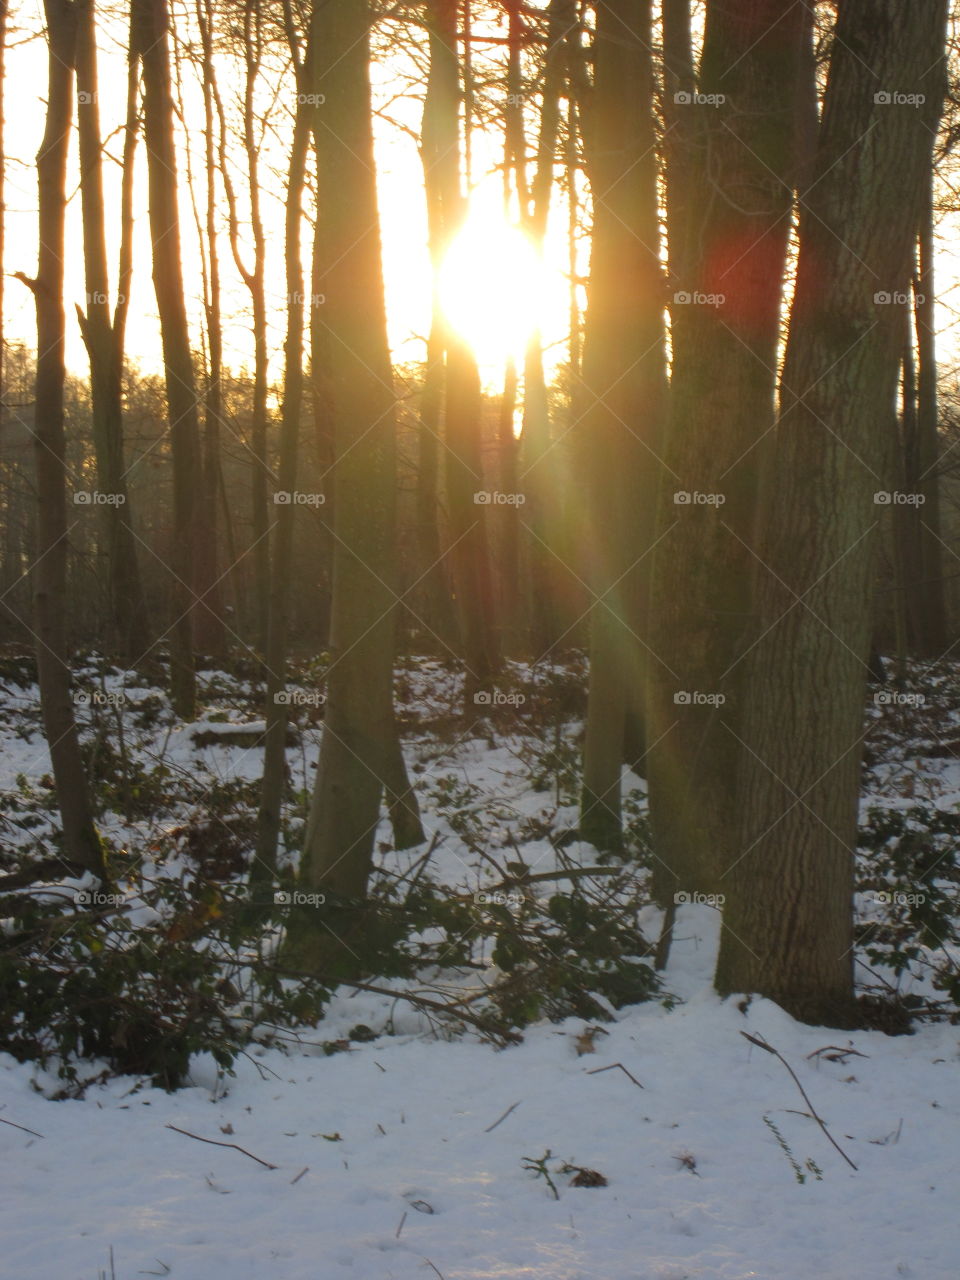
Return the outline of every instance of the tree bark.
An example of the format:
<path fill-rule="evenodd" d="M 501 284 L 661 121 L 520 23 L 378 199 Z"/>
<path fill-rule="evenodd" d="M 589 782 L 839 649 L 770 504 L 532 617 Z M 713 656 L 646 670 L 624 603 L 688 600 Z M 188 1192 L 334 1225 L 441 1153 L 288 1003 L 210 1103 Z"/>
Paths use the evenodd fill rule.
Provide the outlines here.
<path fill-rule="evenodd" d="M 198 400 L 189 336 L 183 279 L 173 101 L 170 73 L 167 0 L 132 0 L 136 47 L 143 69 L 144 95 L 144 131 L 147 150 L 150 228 L 153 245 L 153 277 L 160 321 L 174 479 L 175 550 L 170 568 L 174 581 L 175 620 L 171 628 L 171 694 L 176 713 L 186 721 L 194 718 L 196 703 L 196 681 L 193 652 L 193 621 L 196 597 L 197 521 L 196 479 L 200 470 Z"/>
<path fill-rule="evenodd" d="M 580 428 L 588 509 L 585 527 L 589 560 L 588 580 L 596 601 L 591 610 L 590 677 L 580 821 L 581 834 L 599 848 L 618 847 L 621 838 L 620 781 L 627 707 L 637 710 L 636 696 L 643 686 L 646 641 L 649 555 L 654 539 L 654 505 L 667 392 L 662 278 L 660 269 L 656 155 L 653 119 L 653 72 L 650 52 L 652 15 L 649 0 L 614 0 L 599 10 L 593 98 L 584 120 L 587 162 L 594 203 L 592 256 L 583 352 L 584 410 Z"/>
<path fill-rule="evenodd" d="M 64 424 L 65 343 L 64 272 L 67 156 L 71 129 L 76 17 L 70 0 L 44 0 L 48 47 L 48 99 L 44 136 L 37 156 L 39 249 L 37 277 L 29 283 L 36 303 L 37 347 L 34 435 L 38 513 L 37 557 L 33 567 L 36 653 L 43 723 L 51 759 L 63 831 L 64 859 L 103 878 L 106 873 L 103 848 L 96 830 L 71 699 L 65 611 L 68 538 L 66 511 L 66 446 Z"/>
<path fill-rule="evenodd" d="M 343 0 L 335 5 L 320 3 L 314 8 L 310 90 L 317 98 L 314 137 L 320 193 L 317 215 L 327 343 L 334 356 L 323 367 L 335 444 L 334 591 L 324 733 L 300 870 L 300 885 L 348 906 L 365 898 L 383 790 L 410 792 L 405 779 L 396 779 L 399 751 L 392 699 L 393 630 L 396 595 L 393 589 L 395 474 L 395 397 L 387 338 L 376 190 L 369 71 L 369 11 L 366 0 Z M 287 946 L 301 967 L 322 968 L 330 956 L 331 937 L 310 907 L 292 911 Z M 338 950 L 351 946 L 352 916 L 340 921 Z"/>
<path fill-rule="evenodd" d="M 802 202 L 798 269 L 783 376 L 773 484 L 762 518 L 757 603 L 760 638 L 748 658 L 743 714 L 738 839 L 719 880 L 727 899 L 715 985 L 721 992 L 750 991 L 770 997 L 803 1021 L 852 1026 L 853 966 L 852 900 L 865 689 L 870 636 L 877 479 L 883 472 L 885 425 L 894 409 L 902 317 L 882 296 L 905 289 L 928 159 L 944 91 L 945 0 L 917 6 L 906 0 L 848 0 L 840 7 L 812 187 Z M 920 106 L 884 101 L 883 94 L 921 94 Z"/>
<path fill-rule="evenodd" d="M 113 500 L 99 506 L 105 537 L 110 615 L 114 643 L 128 665 L 144 658 L 150 646 L 148 616 L 136 552 L 124 459 L 123 402 L 124 337 L 132 275 L 132 210 L 130 206 L 137 125 L 137 83 L 132 75 L 128 82 L 121 224 L 120 268 L 115 312 L 111 320 L 102 173 L 102 148 L 99 119 L 96 30 L 94 0 L 76 0 L 77 39 L 76 57 L 83 241 L 87 305 L 77 310 L 90 367 L 93 432 L 99 488 Z"/>
<path fill-rule="evenodd" d="M 708 8 L 698 97 L 677 105 L 692 116 L 687 131 L 698 199 L 683 212 L 681 263 L 691 274 L 672 282 L 672 367 L 670 416 L 658 510 L 659 540 L 652 558 L 652 618 L 647 769 L 655 850 L 654 890 L 659 902 L 668 903 L 677 891 L 714 892 L 719 867 L 728 865 L 723 844 L 734 828 L 736 752 L 731 747 L 738 708 L 738 662 L 749 644 L 755 513 L 765 439 L 773 424 L 781 298 L 796 161 L 795 147 L 803 46 L 809 38 L 810 10 L 789 0 L 711 0 Z"/>

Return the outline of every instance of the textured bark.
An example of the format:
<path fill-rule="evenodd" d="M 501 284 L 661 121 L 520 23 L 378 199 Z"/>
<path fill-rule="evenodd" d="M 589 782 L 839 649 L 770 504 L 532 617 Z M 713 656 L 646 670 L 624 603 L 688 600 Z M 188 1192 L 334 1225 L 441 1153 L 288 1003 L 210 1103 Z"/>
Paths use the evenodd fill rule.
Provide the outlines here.
<path fill-rule="evenodd" d="M 193 718 L 196 702 L 196 682 L 193 653 L 193 620 L 196 596 L 197 524 L 196 481 L 200 471 L 198 401 L 188 327 L 183 280 L 173 102 L 169 58 L 169 15 L 166 0 L 132 0 L 136 47 L 143 69 L 144 97 L 144 130 L 148 161 L 149 211 L 153 253 L 153 277 L 160 321 L 174 479 L 175 552 L 170 568 L 174 584 L 174 620 L 171 630 L 171 693 L 176 713 L 187 721 Z"/>
<path fill-rule="evenodd" d="M 328 347 L 335 354 L 323 370 L 335 443 L 334 486 L 336 494 L 334 588 L 324 733 L 300 870 L 301 886 L 353 904 L 365 897 L 384 786 L 404 794 L 408 783 L 397 779 L 399 751 L 392 699 L 394 609 L 393 570 L 395 479 L 395 398 L 387 339 L 376 191 L 369 80 L 369 11 L 365 0 L 344 0 L 336 5 L 319 3 L 314 12 L 309 92 L 323 96 L 314 130 L 319 190 L 332 195 L 319 201 L 317 243 L 323 255 L 320 273 Z M 330 956 L 330 937 L 317 912 L 306 908 L 292 913 L 287 951 L 302 965 L 322 968 Z M 349 916 L 335 930 L 349 947 Z"/>
<path fill-rule="evenodd" d="M 946 2 L 937 0 L 918 6 L 906 0 L 847 0 L 840 8 L 818 148 L 815 181 L 802 205 L 798 273 L 783 377 L 773 487 L 764 511 L 757 602 L 761 638 L 748 659 L 739 792 L 740 838 L 719 882 L 727 898 L 716 980 L 720 992 L 753 991 L 777 1001 L 795 1017 L 835 1025 L 851 1025 L 853 987 L 852 891 L 867 660 L 869 650 L 877 477 L 883 474 L 886 423 L 894 410 L 902 318 L 896 306 L 874 304 L 875 293 L 904 290 L 908 281 L 911 243 L 920 210 L 925 169 L 942 99 Z M 923 106 L 875 103 L 877 91 L 924 94 Z"/>
<path fill-rule="evenodd" d="M 37 342 L 34 435 L 38 513 L 36 558 L 32 569 L 36 650 L 42 717 L 52 765 L 63 832 L 64 858 L 103 877 L 106 872 L 102 847 L 96 831 L 71 700 L 65 609 L 66 575 L 69 531 L 67 526 L 64 409 L 64 368 L 65 315 L 63 298 L 66 206 L 66 168 L 72 116 L 72 95 L 76 21 L 70 0 L 44 0 L 48 47 L 48 91 L 45 130 L 37 157 L 39 249 L 37 277 L 28 283 L 36 302 Z"/>
<path fill-rule="evenodd" d="M 581 834 L 600 848 L 616 847 L 621 839 L 620 782 L 626 714 L 643 685 L 646 638 L 649 553 L 654 533 L 654 505 L 667 389 L 656 182 L 657 168 L 653 119 L 653 75 L 650 54 L 651 6 L 648 0 L 616 0 L 599 10 L 593 100 L 584 124 L 594 208 L 592 256 L 583 352 L 584 409 L 579 431 L 583 447 L 589 584 L 596 598 L 591 614 L 590 678 L 580 822 Z"/>
<path fill-rule="evenodd" d="M 132 172 L 137 126 L 137 86 L 135 76 L 129 78 L 124 155 L 123 203 L 118 294 L 114 315 L 111 320 L 99 118 L 96 31 L 93 0 L 76 0 L 76 57 L 83 244 L 87 306 L 77 310 L 90 367 L 93 433 L 99 489 L 115 500 L 100 507 L 107 567 L 110 639 L 126 663 L 135 664 L 145 656 L 150 646 L 148 616 L 137 559 L 124 460 L 123 413 L 123 377 L 125 329 L 132 275 Z"/>
<path fill-rule="evenodd" d="M 681 260 L 690 275 L 673 280 L 671 407 L 658 512 L 659 541 L 653 556 L 649 729 L 648 779 L 655 852 L 655 893 L 663 904 L 679 890 L 710 892 L 734 823 L 739 660 L 749 644 L 755 510 L 765 437 L 772 427 L 782 289 L 795 167 L 794 147 L 803 45 L 809 38 L 810 10 L 789 0 L 713 0 L 708 4 L 699 93 L 718 96 L 720 103 L 690 102 L 681 108 L 692 116 L 683 136 L 691 141 L 697 200 L 685 210 Z"/>

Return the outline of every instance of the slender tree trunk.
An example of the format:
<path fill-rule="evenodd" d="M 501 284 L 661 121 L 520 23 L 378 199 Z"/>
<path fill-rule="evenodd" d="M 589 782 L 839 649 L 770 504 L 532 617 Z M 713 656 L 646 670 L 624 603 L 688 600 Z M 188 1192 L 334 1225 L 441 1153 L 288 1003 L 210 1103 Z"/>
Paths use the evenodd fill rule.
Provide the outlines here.
<path fill-rule="evenodd" d="M 44 136 L 37 156 L 39 248 L 37 276 L 33 282 L 21 277 L 31 288 L 36 302 L 37 350 L 34 432 L 38 517 L 37 554 L 33 569 L 35 639 L 43 723 L 52 765 L 63 831 L 63 851 L 66 861 L 105 877 L 104 853 L 95 826 L 73 710 L 65 615 L 68 538 L 66 511 L 66 446 L 64 424 L 65 343 L 64 274 L 67 157 L 71 127 L 76 17 L 69 0 L 44 0 L 48 47 L 48 98 Z"/>
<path fill-rule="evenodd" d="M 579 428 L 588 506 L 585 529 L 589 556 L 589 584 L 596 600 L 591 612 L 590 676 L 580 823 L 582 835 L 601 849 L 620 844 L 620 780 L 627 707 L 632 706 L 644 683 L 649 557 L 654 535 L 653 515 L 667 388 L 657 200 L 657 162 L 654 138 L 650 0 L 615 0 L 601 9 L 598 20 L 593 102 L 584 122 L 588 170 L 595 203 L 592 256 L 583 352 L 584 414 Z"/>
<path fill-rule="evenodd" d="M 301 885 L 347 907 L 365 897 L 384 788 L 401 794 L 408 789 L 402 770 L 392 699 L 392 678 L 395 593 L 392 588 L 395 500 L 395 397 L 387 336 L 376 190 L 369 71 L 369 11 L 366 0 L 343 0 L 334 6 L 321 3 L 314 9 L 310 92 L 322 97 L 314 129 L 319 188 L 338 197 L 317 203 L 318 245 L 322 250 L 324 322 L 333 356 L 324 370 L 336 448 L 334 592 L 324 734 L 300 870 Z M 300 967 L 324 967 L 330 956 L 332 937 L 313 910 L 304 907 L 291 913 L 288 950 Z M 337 917 L 338 950 L 356 945 L 357 917 Z"/>
<path fill-rule="evenodd" d="M 944 89 L 945 0 L 848 0 L 840 8 L 818 147 L 815 180 L 801 208 L 799 263 L 782 384 L 776 472 L 759 539 L 763 560 L 757 591 L 760 638 L 748 658 L 738 805 L 740 830 L 719 883 L 727 897 L 716 980 L 720 992 L 751 991 L 772 998 L 797 1018 L 832 1025 L 853 1025 L 852 893 L 871 606 L 877 476 L 884 474 L 885 424 L 895 405 L 897 355 L 903 335 L 898 307 L 874 301 L 877 294 L 905 289 L 926 171 Z M 919 106 L 882 101 L 893 94 L 921 94 Z"/>
<path fill-rule="evenodd" d="M 134 541 L 124 458 L 123 421 L 123 375 L 125 326 L 132 273 L 132 218 L 122 218 L 121 263 L 115 316 L 111 320 L 102 173 L 102 147 L 99 122 L 96 32 L 94 0 L 77 0 L 75 6 L 77 26 L 76 55 L 81 196 L 87 306 L 77 311 L 90 365 L 93 433 L 100 490 L 113 500 L 100 505 L 105 537 L 112 638 L 126 663 L 135 663 L 145 656 L 150 646 L 148 618 Z M 137 119 L 136 82 L 132 77 L 128 87 L 125 163 L 132 166 L 126 182 L 131 185 Z"/>
<path fill-rule="evenodd" d="M 286 772 L 287 701 L 285 696 L 287 648 L 295 504 L 275 505 L 269 624 L 265 660 L 267 675 L 265 754 L 258 823 L 256 856 L 251 871 L 251 883 L 271 881 L 275 873 Z M 284 382 L 278 482 L 281 493 L 296 491 L 303 399 L 304 282 L 302 257 L 302 200 L 310 135 L 310 117 L 305 105 L 298 105 L 290 158 L 285 207 L 285 234 L 287 309 Z"/>
<path fill-rule="evenodd" d="M 735 813 L 736 726 L 740 703 L 738 662 L 750 643 L 755 513 L 765 438 L 772 428 L 782 290 L 795 168 L 795 126 L 800 96 L 802 50 L 809 35 L 810 11 L 792 0 L 711 0 L 707 12 L 699 96 L 680 105 L 694 120 L 683 135 L 691 142 L 697 200 L 681 213 L 681 262 L 691 274 L 673 282 L 671 407 L 658 509 L 659 540 L 652 558 L 652 618 L 647 770 L 656 859 L 653 887 L 661 904 L 679 891 L 713 892 L 719 867 L 729 865 L 726 851 Z"/>
<path fill-rule="evenodd" d="M 941 534 L 937 373 L 935 322 L 934 208 L 933 201 L 934 168 L 931 161 L 929 174 L 925 178 L 919 237 L 919 270 L 915 287 L 915 309 L 918 355 L 918 401 L 917 418 L 919 479 L 924 500 L 921 515 L 920 539 L 924 588 L 923 601 L 923 651 L 927 656 L 939 657 L 948 645 L 944 588 L 943 543 Z"/>
<path fill-rule="evenodd" d="M 208 266 L 205 311 L 209 356 L 208 384 L 205 390 L 198 524 L 198 555 L 197 572 L 198 594 L 202 603 L 195 616 L 195 639 L 201 653 L 222 657 L 227 647 L 222 591 L 219 574 L 219 522 L 217 518 L 221 428 L 223 413 L 222 367 L 222 323 L 220 265 L 217 223 L 217 181 L 213 53 L 213 6 L 210 0 L 197 0 L 196 11 L 201 40 L 204 117 L 204 158 L 206 187 L 205 226 Z"/>
<path fill-rule="evenodd" d="M 469 709 L 476 694 L 488 687 L 500 666 L 494 594 L 490 567 L 485 508 L 474 497 L 485 489 L 480 445 L 482 404 L 481 384 L 475 359 L 466 342 L 444 323 L 444 344 L 446 355 L 445 438 L 445 472 L 451 552 L 466 671 L 466 698 Z M 465 213 L 460 177 L 458 37 L 456 0 L 428 0 L 430 63 L 421 133 L 428 187 L 428 207 L 435 201 L 439 213 L 440 243 L 432 250 L 434 261 L 439 261 L 461 227 Z"/>
<path fill-rule="evenodd" d="M 172 627 L 171 692 L 175 710 L 182 719 L 193 719 L 196 703 L 196 682 L 193 653 L 193 620 L 196 596 L 197 526 L 197 480 L 200 470 L 199 431 L 196 387 L 188 327 L 183 280 L 173 102 L 170 73 L 167 0 L 132 0 L 137 46 L 143 69 L 144 93 L 144 130 L 148 160 L 150 230 L 153 243 L 153 275 L 160 321 L 174 478 L 175 551 L 170 569 L 174 579 L 175 620 Z"/>

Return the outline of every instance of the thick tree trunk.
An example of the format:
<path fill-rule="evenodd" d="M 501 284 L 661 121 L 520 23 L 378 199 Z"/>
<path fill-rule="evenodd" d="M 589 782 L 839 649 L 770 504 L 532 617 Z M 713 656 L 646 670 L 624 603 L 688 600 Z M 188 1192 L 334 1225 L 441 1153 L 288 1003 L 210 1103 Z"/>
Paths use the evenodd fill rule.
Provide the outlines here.
<path fill-rule="evenodd" d="M 99 122 L 96 32 L 94 0 L 76 0 L 77 39 L 76 54 L 80 179 L 87 306 L 78 315 L 90 365 L 93 431 L 99 488 L 113 500 L 99 505 L 104 528 L 112 641 L 127 664 L 139 662 L 150 648 L 148 617 L 136 553 L 124 459 L 123 418 L 123 375 L 125 327 L 132 274 L 132 210 L 123 209 L 117 304 L 111 321 L 102 171 L 102 147 Z M 132 169 L 137 125 L 136 82 L 132 76 L 129 82 L 124 157 L 124 198 L 132 188 Z"/>
<path fill-rule="evenodd" d="M 945 0 L 847 0 L 840 8 L 818 148 L 815 179 L 801 209 L 798 274 L 782 383 L 775 475 L 761 530 L 757 602 L 760 639 L 748 659 L 738 808 L 740 836 L 718 881 L 727 898 L 716 980 L 720 992 L 751 991 L 767 996 L 803 1020 L 846 1026 L 852 1022 L 853 963 L 852 899 L 865 688 L 870 637 L 877 478 L 883 474 L 885 424 L 894 410 L 902 314 L 882 296 L 906 289 L 911 241 L 918 223 L 924 178 L 944 88 Z M 919 93 L 920 106 L 901 97 Z"/>
<path fill-rule="evenodd" d="M 589 559 L 589 584 L 596 600 L 591 613 L 590 678 L 580 822 L 581 834 L 600 848 L 616 847 L 621 840 L 620 781 L 627 708 L 637 709 L 636 699 L 644 684 L 649 557 L 654 535 L 654 506 L 667 390 L 657 202 L 657 169 L 653 119 L 653 74 L 650 54 L 651 6 L 648 0 L 616 0 L 601 9 L 598 21 L 593 103 L 585 121 L 588 170 L 594 197 L 593 246 L 583 353 L 584 411 L 580 426 L 588 504 L 585 527 Z"/>
<path fill-rule="evenodd" d="M 332 359 L 325 359 L 324 378 L 335 443 L 335 550 L 331 648 L 322 746 L 300 870 L 300 885 L 344 904 L 365 898 L 383 789 L 402 793 L 409 790 L 402 772 L 392 700 L 393 625 L 396 596 L 392 586 L 395 488 L 395 397 L 387 338 L 376 190 L 369 79 L 369 11 L 366 0 L 343 0 L 335 5 L 319 3 L 314 12 L 310 91 L 320 97 L 314 134 L 320 190 L 337 194 L 319 202 L 317 242 L 323 256 L 319 275 L 325 300 L 323 322 Z M 329 957 L 332 937 L 313 910 L 304 907 L 291 913 L 288 950 L 301 967 L 323 967 Z M 350 946 L 351 917 L 338 924 L 339 950 Z"/>
<path fill-rule="evenodd" d="M 37 350 L 34 435 L 38 513 L 37 554 L 33 569 L 36 650 L 43 724 L 51 759 L 63 831 L 63 852 L 67 861 L 103 877 L 105 873 L 104 854 L 95 826 L 71 699 L 65 608 L 68 543 L 64 418 L 65 346 L 64 273 L 67 159 L 72 117 L 72 93 L 76 24 L 74 9 L 68 0 L 44 0 L 48 45 L 48 97 L 45 131 L 37 157 L 39 248 L 37 279 L 28 282 L 35 296 L 37 323 Z"/>
<path fill-rule="evenodd" d="M 810 11 L 792 0 L 712 0 L 708 3 L 699 95 L 677 106 L 693 118 L 685 135 L 692 140 L 698 200 L 681 212 L 681 264 L 691 273 L 672 282 L 672 365 L 670 417 L 658 511 L 659 540 L 653 555 L 648 777 L 656 859 L 654 882 L 657 899 L 666 904 L 678 890 L 712 892 L 735 816 L 736 723 L 740 702 L 738 661 L 749 645 L 755 511 L 765 439 L 773 424 L 780 312 L 795 164 L 794 150 L 803 45 L 809 38 Z"/>
<path fill-rule="evenodd" d="M 197 480 L 200 470 L 199 432 L 196 385 L 190 345 L 183 280 L 173 102 L 170 74 L 167 0 L 132 0 L 138 53 L 142 63 L 144 87 L 144 130 L 148 160 L 150 230 L 153 243 L 153 277 L 160 321 L 174 477 L 175 554 L 170 568 L 174 583 L 175 619 L 171 629 L 171 692 L 176 714 L 187 720 L 194 718 L 196 702 L 196 682 L 193 653 L 193 620 L 196 594 Z"/>

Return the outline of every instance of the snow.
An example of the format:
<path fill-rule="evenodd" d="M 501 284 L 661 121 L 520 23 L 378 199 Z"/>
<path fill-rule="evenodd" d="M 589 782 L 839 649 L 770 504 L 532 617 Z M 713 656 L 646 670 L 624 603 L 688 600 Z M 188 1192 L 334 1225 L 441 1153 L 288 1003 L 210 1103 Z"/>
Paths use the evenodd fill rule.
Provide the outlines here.
<path fill-rule="evenodd" d="M 523 1044 L 499 1051 L 479 1042 L 435 1040 L 400 1008 L 394 1033 L 328 1058 L 317 1048 L 263 1050 L 238 1064 L 237 1079 L 218 1080 L 212 1064 L 197 1062 L 192 1087 L 170 1096 L 121 1078 L 88 1090 L 84 1101 L 49 1102 L 35 1088 L 58 1083 L 4 1056 L 0 1073 L 0 1118 L 44 1134 L 42 1139 L 0 1123 L 0 1152 L 7 1175 L 2 1209 L 5 1274 L 23 1280 L 93 1280 L 113 1262 L 118 1280 L 151 1273 L 193 1280 L 416 1280 L 439 1273 L 448 1280 L 714 1280 L 848 1280 L 851 1276 L 955 1280 L 960 1271 L 960 1240 L 956 1220 L 960 1032 L 946 1024 L 926 1025 L 911 1037 L 840 1033 L 797 1024 L 769 1001 L 721 1002 L 709 987 L 718 916 L 707 906 L 683 909 L 666 985 L 683 1001 L 670 1011 L 655 1002 L 623 1011 L 582 1057 L 576 1053 L 581 1021 L 530 1028 Z M 320 1027 L 324 1039 L 360 1023 L 383 1028 L 392 1009 L 384 998 L 343 992 Z M 854 1173 L 822 1134 L 781 1062 L 744 1040 L 741 1030 L 768 1040 L 789 1061 L 833 1137 L 858 1168 Z M 577 1189 L 557 1171 L 563 1161 L 602 1172 L 609 1186 Z M 810 1158 L 821 1172 L 800 1184 L 763 1117 L 767 1113 L 803 1167 Z M 546 1153 L 560 1200 L 521 1164 Z M 807 1056 L 830 1045 L 864 1054 L 835 1061 Z M 202 1144 L 168 1126 L 249 1151 Z"/>
<path fill-rule="evenodd" d="M 209 1059 L 194 1059 L 190 1087 L 169 1095 L 126 1077 L 88 1086 L 82 1100 L 52 1101 L 63 1081 L 0 1053 L 0 1159 L 5 1170 L 0 1275 L 23 1280 L 93 1280 L 169 1274 L 174 1280 L 546 1280 L 896 1280 L 956 1280 L 960 1273 L 957 1203 L 960 1135 L 960 1027 L 926 1022 L 909 1038 L 804 1027 L 768 1001 L 720 1000 L 711 988 L 720 916 L 708 906 L 681 907 L 664 984 L 674 1006 L 655 1001 L 619 1011 L 581 1056 L 582 1020 L 528 1027 L 523 1043 L 500 1051 L 473 1038 L 444 1039 L 404 1002 L 341 988 L 318 1028 L 287 1049 L 256 1047 L 224 1078 Z M 480 727 L 445 742 L 418 732 L 410 753 L 428 834 L 440 837 L 431 866 L 439 879 L 476 889 L 490 876 L 463 833 L 503 861 L 520 838 L 524 860 L 537 872 L 557 867 L 559 855 L 540 829 L 575 825 L 575 790 L 557 776 L 544 791 L 532 791 L 530 744 L 500 723 L 494 736 Z M 259 777 L 263 748 L 193 744 L 196 729 L 229 734 L 261 714 L 254 690 L 245 702 L 227 676 L 205 674 L 208 707 L 194 726 L 175 724 L 158 689 L 127 687 L 92 670 L 91 685 L 122 697 L 127 750 L 147 768 L 170 768 L 171 799 L 147 817 L 104 813 L 100 827 L 112 842 L 178 868 L 177 825 L 202 814 L 214 786 Z M 3 839 L 27 846 L 51 829 L 42 793 L 49 762 L 37 721 L 35 688 L 16 688 L 0 704 L 0 788 L 10 800 Z M 453 713 L 460 686 L 441 663 L 403 668 L 405 722 Z M 321 730 L 308 722 L 288 759 L 296 788 L 309 788 Z M 740 1034 L 763 1038 L 788 1061 L 852 1169 L 817 1125 L 784 1064 Z M 930 783 L 942 808 L 957 802 L 960 768 L 952 759 Z M 320 1043 L 344 1039 L 358 1023 L 373 1027 L 379 1038 L 327 1057 Z M 913 785 L 899 794 L 886 764 L 870 803 L 910 804 Z M 563 1163 L 601 1172 L 608 1186 L 574 1188 Z M 549 1153 L 548 1167 L 560 1197 L 523 1165 Z M 573 862 L 593 863 L 590 847 L 573 843 L 564 852 Z M 385 855 L 393 871 L 412 865 L 422 852 Z M 628 773 L 633 805 L 642 808 L 643 786 Z M 649 907 L 645 935 L 656 938 L 660 915 Z M 804 1179 L 799 1180 L 771 1125 L 780 1133 Z M 81 721 L 113 711 L 81 709 Z"/>

